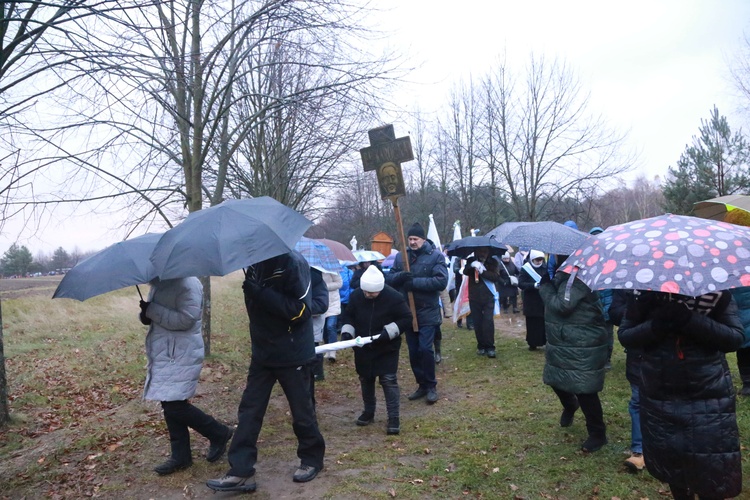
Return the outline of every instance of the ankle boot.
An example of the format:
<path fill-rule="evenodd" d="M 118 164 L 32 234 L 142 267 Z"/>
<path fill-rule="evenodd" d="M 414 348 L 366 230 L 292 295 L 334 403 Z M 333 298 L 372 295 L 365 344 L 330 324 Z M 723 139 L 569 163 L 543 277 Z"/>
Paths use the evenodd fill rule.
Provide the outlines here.
<path fill-rule="evenodd" d="M 389 417 L 387 427 L 387 435 L 398 435 L 400 432 L 400 424 L 399 417 Z"/>

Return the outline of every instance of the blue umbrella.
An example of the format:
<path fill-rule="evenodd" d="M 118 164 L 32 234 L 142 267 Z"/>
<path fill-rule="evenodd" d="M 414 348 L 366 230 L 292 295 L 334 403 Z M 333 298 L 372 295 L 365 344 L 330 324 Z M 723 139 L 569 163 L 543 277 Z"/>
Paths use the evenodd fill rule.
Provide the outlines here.
<path fill-rule="evenodd" d="M 146 284 L 157 275 L 149 257 L 163 234 L 148 233 L 141 236 L 114 244 L 80 262 L 66 273 L 53 294 L 53 298 L 70 298 L 83 301 L 91 297 L 133 285 Z"/>
<path fill-rule="evenodd" d="M 342 267 L 332 250 L 325 244 L 313 239 L 303 237 L 295 244 L 295 249 L 301 253 L 305 258 L 310 266 L 315 268 L 323 272 L 338 273 L 342 271 Z"/>
<path fill-rule="evenodd" d="M 183 222 L 165 233 L 155 248 L 150 258 L 161 280 L 193 276 L 222 276 L 239 269 L 247 267 L 267 259 L 289 252 L 313 223 L 294 210 L 269 197 L 229 200 L 217 205 L 191 213 Z"/>

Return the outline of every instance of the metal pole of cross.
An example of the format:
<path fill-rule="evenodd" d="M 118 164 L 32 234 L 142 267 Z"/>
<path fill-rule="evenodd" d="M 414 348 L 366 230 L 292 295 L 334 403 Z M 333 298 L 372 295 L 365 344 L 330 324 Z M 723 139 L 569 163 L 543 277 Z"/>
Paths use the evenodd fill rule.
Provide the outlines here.
<path fill-rule="evenodd" d="M 360 149 L 364 171 L 376 171 L 382 200 L 388 199 L 392 202 L 397 226 L 400 236 L 400 249 L 405 271 L 410 271 L 410 267 L 407 249 L 407 244 L 397 198 L 405 195 L 405 187 L 402 174 L 401 163 L 413 160 L 414 158 L 409 135 L 396 139 L 393 125 L 389 124 L 368 131 L 370 146 Z M 407 295 L 412 315 L 412 327 L 415 332 L 419 330 L 413 293 L 409 291 Z"/>

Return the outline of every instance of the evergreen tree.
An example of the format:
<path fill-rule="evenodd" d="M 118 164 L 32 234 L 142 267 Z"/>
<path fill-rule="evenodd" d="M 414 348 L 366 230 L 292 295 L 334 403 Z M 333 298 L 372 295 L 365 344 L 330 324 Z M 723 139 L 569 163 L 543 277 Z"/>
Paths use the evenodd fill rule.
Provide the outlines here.
<path fill-rule="evenodd" d="M 686 146 L 675 169 L 670 166 L 668 177 L 664 187 L 665 211 L 678 214 L 688 214 L 692 213 L 694 203 L 708 199 L 731 194 L 747 194 L 750 190 L 750 171 L 747 163 L 750 158 L 750 148 L 741 131 L 732 133 L 726 117 L 720 115 L 718 110 L 714 105 L 710 120 L 702 120 L 698 136 L 693 137 L 693 144 Z"/>
<path fill-rule="evenodd" d="M 33 261 L 32 254 L 26 246 L 19 246 L 14 243 L 4 254 L 0 261 L 0 266 L 6 275 L 25 275 L 28 271 Z"/>
<path fill-rule="evenodd" d="M 51 263 L 52 269 L 55 270 L 71 267 L 71 256 L 61 247 L 59 247 L 54 251 Z"/>

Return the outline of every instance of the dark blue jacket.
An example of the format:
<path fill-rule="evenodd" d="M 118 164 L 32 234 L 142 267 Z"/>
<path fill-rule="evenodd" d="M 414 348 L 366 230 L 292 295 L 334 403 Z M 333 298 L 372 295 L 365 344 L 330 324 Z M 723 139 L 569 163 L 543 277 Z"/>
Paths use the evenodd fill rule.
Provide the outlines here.
<path fill-rule="evenodd" d="M 418 326 L 436 326 L 442 322 L 442 313 L 439 303 L 439 293 L 447 287 L 448 277 L 448 271 L 444 256 L 430 240 L 425 240 L 424 245 L 415 251 L 410 248 L 407 251 L 412 278 L 412 287 L 417 315 Z M 393 278 L 399 273 L 405 270 L 402 256 L 400 252 L 396 257 L 392 268 L 386 276 L 386 283 L 392 286 Z M 398 287 L 402 292 L 407 297 L 407 292 Z"/>

